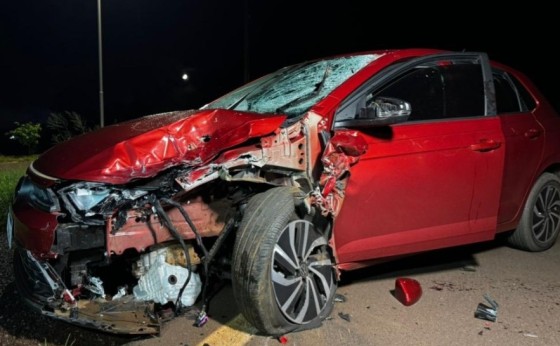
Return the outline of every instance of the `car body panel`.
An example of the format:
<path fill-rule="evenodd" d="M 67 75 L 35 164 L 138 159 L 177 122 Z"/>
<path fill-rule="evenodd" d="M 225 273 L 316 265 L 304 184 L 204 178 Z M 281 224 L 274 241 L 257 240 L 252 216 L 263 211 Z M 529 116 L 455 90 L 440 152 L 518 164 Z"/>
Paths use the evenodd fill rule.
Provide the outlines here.
<path fill-rule="evenodd" d="M 488 185 L 501 185 L 504 149 L 500 148 L 486 152 L 474 151 L 469 147 L 484 138 L 502 142 L 500 122 L 497 117 L 480 118 L 395 125 L 389 135 L 381 133 L 375 129 L 362 134 L 368 143 L 368 150 L 351 170 L 344 206 L 335 223 L 335 240 L 339 261 L 344 263 L 421 251 L 436 247 L 458 245 L 461 235 L 469 235 L 468 239 L 478 238 L 485 240 L 493 237 L 497 216 L 499 189 L 489 189 Z"/>
<path fill-rule="evenodd" d="M 66 143 L 52 148 L 33 163 L 33 168 L 43 174 L 61 179 L 100 182 L 115 184 L 123 184 L 133 179 L 150 177 L 167 168 L 180 164 L 198 165 L 206 162 L 223 150 L 241 143 L 251 138 L 266 135 L 276 130 L 285 119 L 283 115 L 264 115 L 253 113 L 244 113 L 225 110 L 203 110 L 199 111 L 164 113 L 110 126 L 73 138 Z"/>
<path fill-rule="evenodd" d="M 498 224 L 509 223 L 514 220 L 523 206 L 524 197 L 528 192 L 531 187 L 537 173 L 538 165 L 542 158 L 542 154 L 544 146 L 544 129 L 536 120 L 532 113 L 527 112 L 525 113 L 500 115 L 500 119 L 504 133 L 506 151 L 502 194 L 500 202 L 500 211 Z"/>
<path fill-rule="evenodd" d="M 57 214 L 49 213 L 32 208 L 23 200 L 16 200 L 12 206 L 13 212 L 12 211 L 15 232 L 14 233 L 14 240 L 25 248 L 31 251 L 39 257 L 47 258 L 55 256 L 51 251 L 55 236 L 55 231 L 58 225 Z"/>

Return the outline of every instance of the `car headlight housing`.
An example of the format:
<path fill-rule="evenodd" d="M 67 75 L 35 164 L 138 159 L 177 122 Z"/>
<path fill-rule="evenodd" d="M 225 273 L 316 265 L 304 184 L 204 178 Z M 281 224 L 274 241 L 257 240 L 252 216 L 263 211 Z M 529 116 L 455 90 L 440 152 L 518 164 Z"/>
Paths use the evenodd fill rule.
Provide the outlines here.
<path fill-rule="evenodd" d="M 111 191 L 105 187 L 99 186 L 87 188 L 77 188 L 66 193 L 73 203 L 79 210 L 84 211 L 89 210 L 104 200 L 110 195 Z"/>
<path fill-rule="evenodd" d="M 16 198 L 20 198 L 25 200 L 31 205 L 41 210 L 48 212 L 54 212 L 60 210 L 60 206 L 57 198 L 54 192 L 49 188 L 44 188 L 39 186 L 34 183 L 27 177 L 22 177 L 20 180 L 16 189 Z"/>

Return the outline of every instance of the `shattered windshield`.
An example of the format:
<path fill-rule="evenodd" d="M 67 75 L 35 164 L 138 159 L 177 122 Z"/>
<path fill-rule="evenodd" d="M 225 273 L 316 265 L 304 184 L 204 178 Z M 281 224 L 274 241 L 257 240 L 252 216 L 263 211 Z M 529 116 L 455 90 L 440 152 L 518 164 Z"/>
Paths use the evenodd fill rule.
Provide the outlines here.
<path fill-rule="evenodd" d="M 290 119 L 304 113 L 333 90 L 358 71 L 377 58 L 379 55 L 369 54 L 314 61 L 286 67 L 243 86 L 203 107 L 210 109 L 224 108 L 233 110 L 263 113 L 278 113 L 287 114 Z"/>

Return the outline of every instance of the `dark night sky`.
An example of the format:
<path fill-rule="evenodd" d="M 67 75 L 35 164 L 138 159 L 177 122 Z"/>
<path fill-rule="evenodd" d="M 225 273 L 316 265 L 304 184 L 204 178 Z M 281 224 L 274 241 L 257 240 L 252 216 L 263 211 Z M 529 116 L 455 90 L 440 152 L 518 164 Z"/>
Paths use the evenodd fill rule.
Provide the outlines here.
<path fill-rule="evenodd" d="M 373 2 L 365 8 L 365 1 L 276 1 L 236 0 L 228 1 L 178 0 L 103 0 L 103 29 L 105 112 L 106 124 L 153 113 L 197 107 L 244 83 L 244 39 L 245 3 L 248 7 L 249 71 L 251 79 L 286 65 L 326 55 L 363 50 L 408 47 L 421 47 L 488 52 L 491 58 L 522 70 L 534 80 L 553 103 L 558 104 L 557 91 L 553 84 L 558 76 L 557 68 L 551 66 L 556 60 L 547 45 L 556 43 L 556 20 L 547 17 L 555 11 L 541 7 L 523 8 L 511 7 L 497 11 L 485 10 L 484 5 L 471 2 L 452 2 L 446 7 L 424 3 L 414 7 L 396 2 Z M 29 0 L 4 3 L 0 12 L 0 137 L 16 121 L 44 121 L 50 112 L 69 110 L 82 114 L 93 124 L 98 122 L 97 15 L 97 0 Z M 182 72 L 188 72 L 192 78 L 186 83 L 180 79 Z"/>

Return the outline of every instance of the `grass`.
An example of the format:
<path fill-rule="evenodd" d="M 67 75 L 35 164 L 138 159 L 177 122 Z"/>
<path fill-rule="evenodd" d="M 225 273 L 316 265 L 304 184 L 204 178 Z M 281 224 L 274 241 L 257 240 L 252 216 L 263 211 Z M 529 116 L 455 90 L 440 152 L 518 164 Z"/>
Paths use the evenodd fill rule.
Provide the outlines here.
<path fill-rule="evenodd" d="M 19 179 L 25 172 L 28 165 L 37 156 L 24 156 L 20 157 L 0 156 L 0 230 L 3 229 L 6 221 L 7 211 L 12 199 L 13 193 Z"/>
<path fill-rule="evenodd" d="M 0 155 L 0 163 L 19 163 L 24 162 L 28 163 L 32 161 L 37 157 L 36 155 L 20 156 L 8 156 Z"/>

